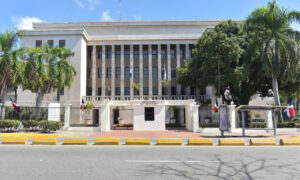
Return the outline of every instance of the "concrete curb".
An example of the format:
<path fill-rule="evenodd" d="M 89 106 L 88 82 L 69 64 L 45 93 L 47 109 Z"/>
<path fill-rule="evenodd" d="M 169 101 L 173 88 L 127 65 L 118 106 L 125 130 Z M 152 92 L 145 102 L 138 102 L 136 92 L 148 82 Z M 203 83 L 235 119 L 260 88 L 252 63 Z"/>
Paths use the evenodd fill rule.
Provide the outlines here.
<path fill-rule="evenodd" d="M 211 146 L 215 143 L 213 143 L 213 139 L 211 138 L 189 138 L 188 141 L 187 145 L 194 145 L 207 146 Z"/>
<path fill-rule="evenodd" d="M 277 144 L 275 139 L 274 138 L 266 139 L 267 138 L 261 139 L 255 138 L 251 138 L 250 141 L 249 145 L 250 144 L 252 146 L 275 146 Z"/>
<path fill-rule="evenodd" d="M 2 138 L 2 144 L 25 144 L 23 145 L 28 144 L 28 139 L 26 138 Z"/>
<path fill-rule="evenodd" d="M 58 145 L 58 139 L 54 138 L 33 138 L 32 145 Z"/>
<path fill-rule="evenodd" d="M 245 140 L 243 139 L 219 139 L 219 146 L 245 146 Z"/>
<path fill-rule="evenodd" d="M 280 139 L 280 145 L 287 146 L 294 146 L 292 145 L 296 146 L 294 145 L 299 146 L 300 144 L 300 138 L 295 138 L 293 139 Z"/>
<path fill-rule="evenodd" d="M 149 138 L 126 138 L 125 145 L 151 145 L 151 142 Z"/>
<path fill-rule="evenodd" d="M 73 138 L 71 139 L 63 139 L 63 144 L 61 145 L 87 145 L 89 144 L 89 140 L 87 139 Z"/>
<path fill-rule="evenodd" d="M 0 133 L 0 137 L 47 137 L 58 138 L 63 137 L 59 134 L 42 134 L 26 133 Z"/>
<path fill-rule="evenodd" d="M 94 145 L 119 145 L 119 138 L 98 138 L 96 139 L 95 140 Z"/>
<path fill-rule="evenodd" d="M 157 141 L 157 145 L 182 145 L 182 139 L 176 138 L 158 138 Z"/>

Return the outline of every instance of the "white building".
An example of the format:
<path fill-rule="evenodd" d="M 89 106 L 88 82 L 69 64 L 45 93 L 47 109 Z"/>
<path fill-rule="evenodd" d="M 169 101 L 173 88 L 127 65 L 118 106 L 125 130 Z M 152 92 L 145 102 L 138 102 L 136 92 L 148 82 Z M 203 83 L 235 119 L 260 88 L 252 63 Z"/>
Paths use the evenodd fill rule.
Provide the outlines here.
<path fill-rule="evenodd" d="M 134 123 L 134 129 L 165 129 L 167 123 L 176 123 L 184 125 L 191 130 L 195 129 L 192 124 L 199 116 L 195 103 L 212 95 L 210 88 L 203 90 L 194 89 L 193 87 L 183 88 L 176 81 L 176 67 L 183 66 L 184 60 L 188 60 L 192 55 L 191 51 L 199 38 L 204 31 L 215 26 L 219 21 L 140 21 L 98 22 L 75 22 L 53 23 L 33 23 L 33 30 L 26 31 L 21 40 L 21 47 L 40 46 L 44 43 L 51 45 L 67 46 L 76 54 L 69 60 L 78 72 L 70 89 L 65 88 L 62 92 L 60 101 L 62 105 L 68 102 L 74 107 L 80 107 L 81 99 L 92 102 L 94 106 L 92 124 L 100 124 L 103 131 L 111 129 L 111 125 L 122 119 L 127 123 Z M 18 96 L 18 104 L 35 106 L 35 94 L 28 91 L 21 91 Z M 81 114 L 72 112 L 71 123 L 84 123 Z M 43 104 L 56 101 L 56 96 L 55 93 L 44 96 Z M 134 88 L 133 84 L 139 84 L 140 90 Z M 164 81 L 172 81 L 167 88 Z"/>

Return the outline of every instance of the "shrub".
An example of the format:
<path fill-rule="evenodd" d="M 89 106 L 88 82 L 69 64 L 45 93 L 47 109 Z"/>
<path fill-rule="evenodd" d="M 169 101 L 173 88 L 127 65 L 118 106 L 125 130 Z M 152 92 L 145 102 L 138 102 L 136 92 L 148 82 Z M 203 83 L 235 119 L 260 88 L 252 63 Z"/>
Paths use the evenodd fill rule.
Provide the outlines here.
<path fill-rule="evenodd" d="M 36 130 L 36 129 L 39 125 L 39 121 L 35 120 L 29 120 L 25 121 L 22 121 L 22 123 L 25 129 L 26 128 L 27 129 L 28 128 Z"/>
<path fill-rule="evenodd" d="M 61 128 L 62 127 L 62 123 L 61 122 L 53 121 L 51 121 L 43 120 L 39 122 L 39 126 L 43 131 L 44 132 L 51 131 L 55 131 Z"/>
<path fill-rule="evenodd" d="M 18 129 L 19 125 L 20 125 L 20 121 L 16 120 L 0 120 L 0 129 L 4 129 L 5 131 L 5 129 L 11 131 L 13 129 Z"/>

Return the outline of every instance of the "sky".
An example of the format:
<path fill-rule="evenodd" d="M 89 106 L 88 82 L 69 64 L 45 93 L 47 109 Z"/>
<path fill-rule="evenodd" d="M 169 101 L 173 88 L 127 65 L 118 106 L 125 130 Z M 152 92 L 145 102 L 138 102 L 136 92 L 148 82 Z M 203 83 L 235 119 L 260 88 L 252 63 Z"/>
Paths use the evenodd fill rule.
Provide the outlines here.
<path fill-rule="evenodd" d="M 32 22 L 39 22 L 43 21 L 48 22 L 92 21 L 111 21 L 118 20 L 118 0 L 0 0 L 0 31 L 2 32 L 6 29 L 11 29 L 15 28 L 22 29 L 32 29 Z M 267 5 L 268 0 L 122 0 L 122 16 L 121 20 L 225 20 L 229 19 L 238 20 L 243 20 L 256 8 L 262 6 Z M 300 0 L 278 0 L 279 5 L 290 10 L 296 10 L 300 11 Z M 300 31 L 300 24 L 293 23 L 292 27 Z"/>

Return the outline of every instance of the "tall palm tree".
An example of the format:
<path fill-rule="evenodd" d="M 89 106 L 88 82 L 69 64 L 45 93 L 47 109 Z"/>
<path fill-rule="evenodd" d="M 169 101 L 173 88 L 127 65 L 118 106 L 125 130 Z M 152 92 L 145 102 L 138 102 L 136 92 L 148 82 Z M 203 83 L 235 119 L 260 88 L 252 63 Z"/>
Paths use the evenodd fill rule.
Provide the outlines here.
<path fill-rule="evenodd" d="M 300 11 L 289 11 L 286 9 L 279 7 L 276 0 L 273 1 L 268 3 L 267 7 L 261 7 L 254 10 L 248 17 L 245 24 L 245 27 L 256 34 L 252 42 L 254 45 L 250 47 L 255 47 L 260 53 L 264 65 L 263 67 L 266 73 L 266 75 L 272 78 L 272 86 L 276 105 L 280 105 L 280 101 L 278 89 L 278 79 L 282 74 L 281 70 L 284 69 L 286 75 L 292 74 L 295 70 L 296 65 L 299 60 L 296 55 L 298 49 L 296 41 L 296 36 L 297 32 L 293 31 L 290 27 L 291 22 L 300 22 Z M 281 121 L 282 121 L 282 115 L 280 117 Z"/>
<path fill-rule="evenodd" d="M 1 114 L 1 119 L 4 119 L 5 113 L 5 105 L 7 90 L 9 88 L 15 77 L 15 73 L 17 70 L 18 64 L 17 66 L 18 61 L 16 57 L 16 52 L 15 48 L 19 38 L 21 35 L 21 31 L 11 31 L 7 30 L 3 33 L 0 33 L 0 94 L 2 106 L 1 110 L 2 110 Z"/>

